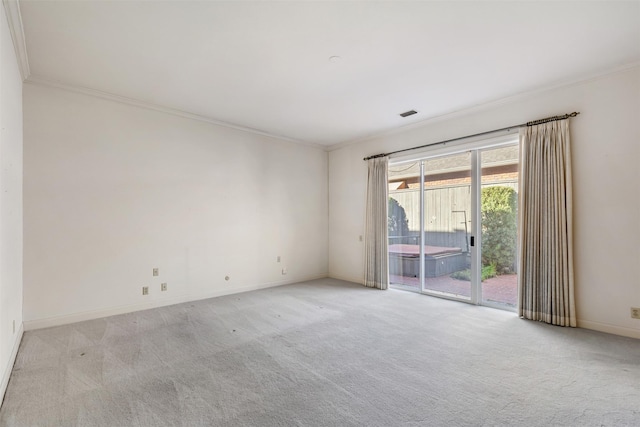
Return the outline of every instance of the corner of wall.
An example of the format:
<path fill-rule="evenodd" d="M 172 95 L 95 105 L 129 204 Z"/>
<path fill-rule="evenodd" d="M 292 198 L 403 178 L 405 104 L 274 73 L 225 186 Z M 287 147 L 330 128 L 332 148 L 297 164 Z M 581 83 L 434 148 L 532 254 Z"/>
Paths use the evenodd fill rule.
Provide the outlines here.
<path fill-rule="evenodd" d="M 23 208 L 23 113 L 22 94 L 23 84 L 21 59 L 16 42 L 16 33 L 22 34 L 21 23 L 15 24 L 19 17 L 19 10 L 17 2 L 4 0 L 0 12 L 0 85 L 2 94 L 0 101 L 0 237 L 0 369 L 3 373 L 0 385 L 0 399 L 4 396 L 21 341 L 24 329 L 22 308 L 23 294 Z"/>
<path fill-rule="evenodd" d="M 16 336 L 16 340 L 14 341 L 10 357 L 6 366 L 5 366 L 0 384 L 0 408 L 4 401 L 4 397 L 6 392 L 11 375 L 17 356 L 24 332 L 24 328 L 22 323 L 21 323 L 17 332 Z"/>

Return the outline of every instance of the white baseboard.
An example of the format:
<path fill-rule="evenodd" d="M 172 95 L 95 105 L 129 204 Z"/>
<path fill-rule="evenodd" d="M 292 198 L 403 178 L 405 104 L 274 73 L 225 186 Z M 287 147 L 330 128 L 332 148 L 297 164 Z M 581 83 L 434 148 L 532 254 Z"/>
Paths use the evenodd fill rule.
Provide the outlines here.
<path fill-rule="evenodd" d="M 364 285 L 364 280 L 362 277 L 358 278 L 354 277 L 349 277 L 332 274 L 330 273 L 328 277 L 334 279 L 341 280 L 358 284 L 363 285 Z"/>
<path fill-rule="evenodd" d="M 24 327 L 22 322 L 18 329 L 11 353 L 10 358 L 4 370 L 2 378 L 2 382 L 0 384 L 0 407 L 2 405 L 12 371 L 22 339 L 24 332 Z"/>
<path fill-rule="evenodd" d="M 65 315 L 24 321 L 24 330 L 28 331 L 50 327 L 58 326 L 116 315 L 194 301 L 251 291 L 319 279 L 328 278 L 327 274 L 323 274 L 282 281 L 274 282 L 212 291 L 200 294 L 189 294 L 154 300 L 147 303 L 120 306 Z"/>
<path fill-rule="evenodd" d="M 620 326 L 578 319 L 577 322 L 577 326 L 581 328 L 593 330 L 612 334 L 622 336 L 633 338 L 640 339 L 640 329 L 629 328 Z"/>

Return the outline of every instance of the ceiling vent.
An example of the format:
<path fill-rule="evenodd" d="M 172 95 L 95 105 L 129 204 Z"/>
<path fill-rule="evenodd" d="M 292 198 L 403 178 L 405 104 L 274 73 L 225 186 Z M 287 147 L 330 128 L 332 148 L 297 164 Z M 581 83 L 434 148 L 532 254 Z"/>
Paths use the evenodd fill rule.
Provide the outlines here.
<path fill-rule="evenodd" d="M 407 117 L 418 113 L 414 110 L 410 110 L 400 114 L 401 117 Z"/>

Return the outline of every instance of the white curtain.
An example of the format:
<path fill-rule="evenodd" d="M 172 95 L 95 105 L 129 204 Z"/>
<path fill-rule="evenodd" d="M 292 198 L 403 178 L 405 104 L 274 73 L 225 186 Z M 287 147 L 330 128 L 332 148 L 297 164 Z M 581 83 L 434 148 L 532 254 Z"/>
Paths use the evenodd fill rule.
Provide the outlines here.
<path fill-rule="evenodd" d="M 576 326 L 576 319 L 574 295 L 572 218 L 572 188 L 570 142 L 568 119 L 522 128 L 520 134 L 521 170 L 519 204 L 519 218 L 521 230 L 519 241 L 519 316 L 561 326 Z"/>
<path fill-rule="evenodd" d="M 366 209 L 365 240 L 365 286 L 381 289 L 387 289 L 389 280 L 387 247 L 388 233 L 388 157 L 380 157 L 368 160 L 368 175 Z"/>

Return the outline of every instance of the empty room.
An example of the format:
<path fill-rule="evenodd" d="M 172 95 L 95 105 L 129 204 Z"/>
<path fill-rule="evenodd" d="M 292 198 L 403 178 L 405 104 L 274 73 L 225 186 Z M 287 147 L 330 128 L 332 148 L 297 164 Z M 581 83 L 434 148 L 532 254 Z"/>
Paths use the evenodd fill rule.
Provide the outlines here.
<path fill-rule="evenodd" d="M 640 1 L 383 1 L 2 0 L 0 24 L 0 426 L 640 426 L 640 5 Z"/>

